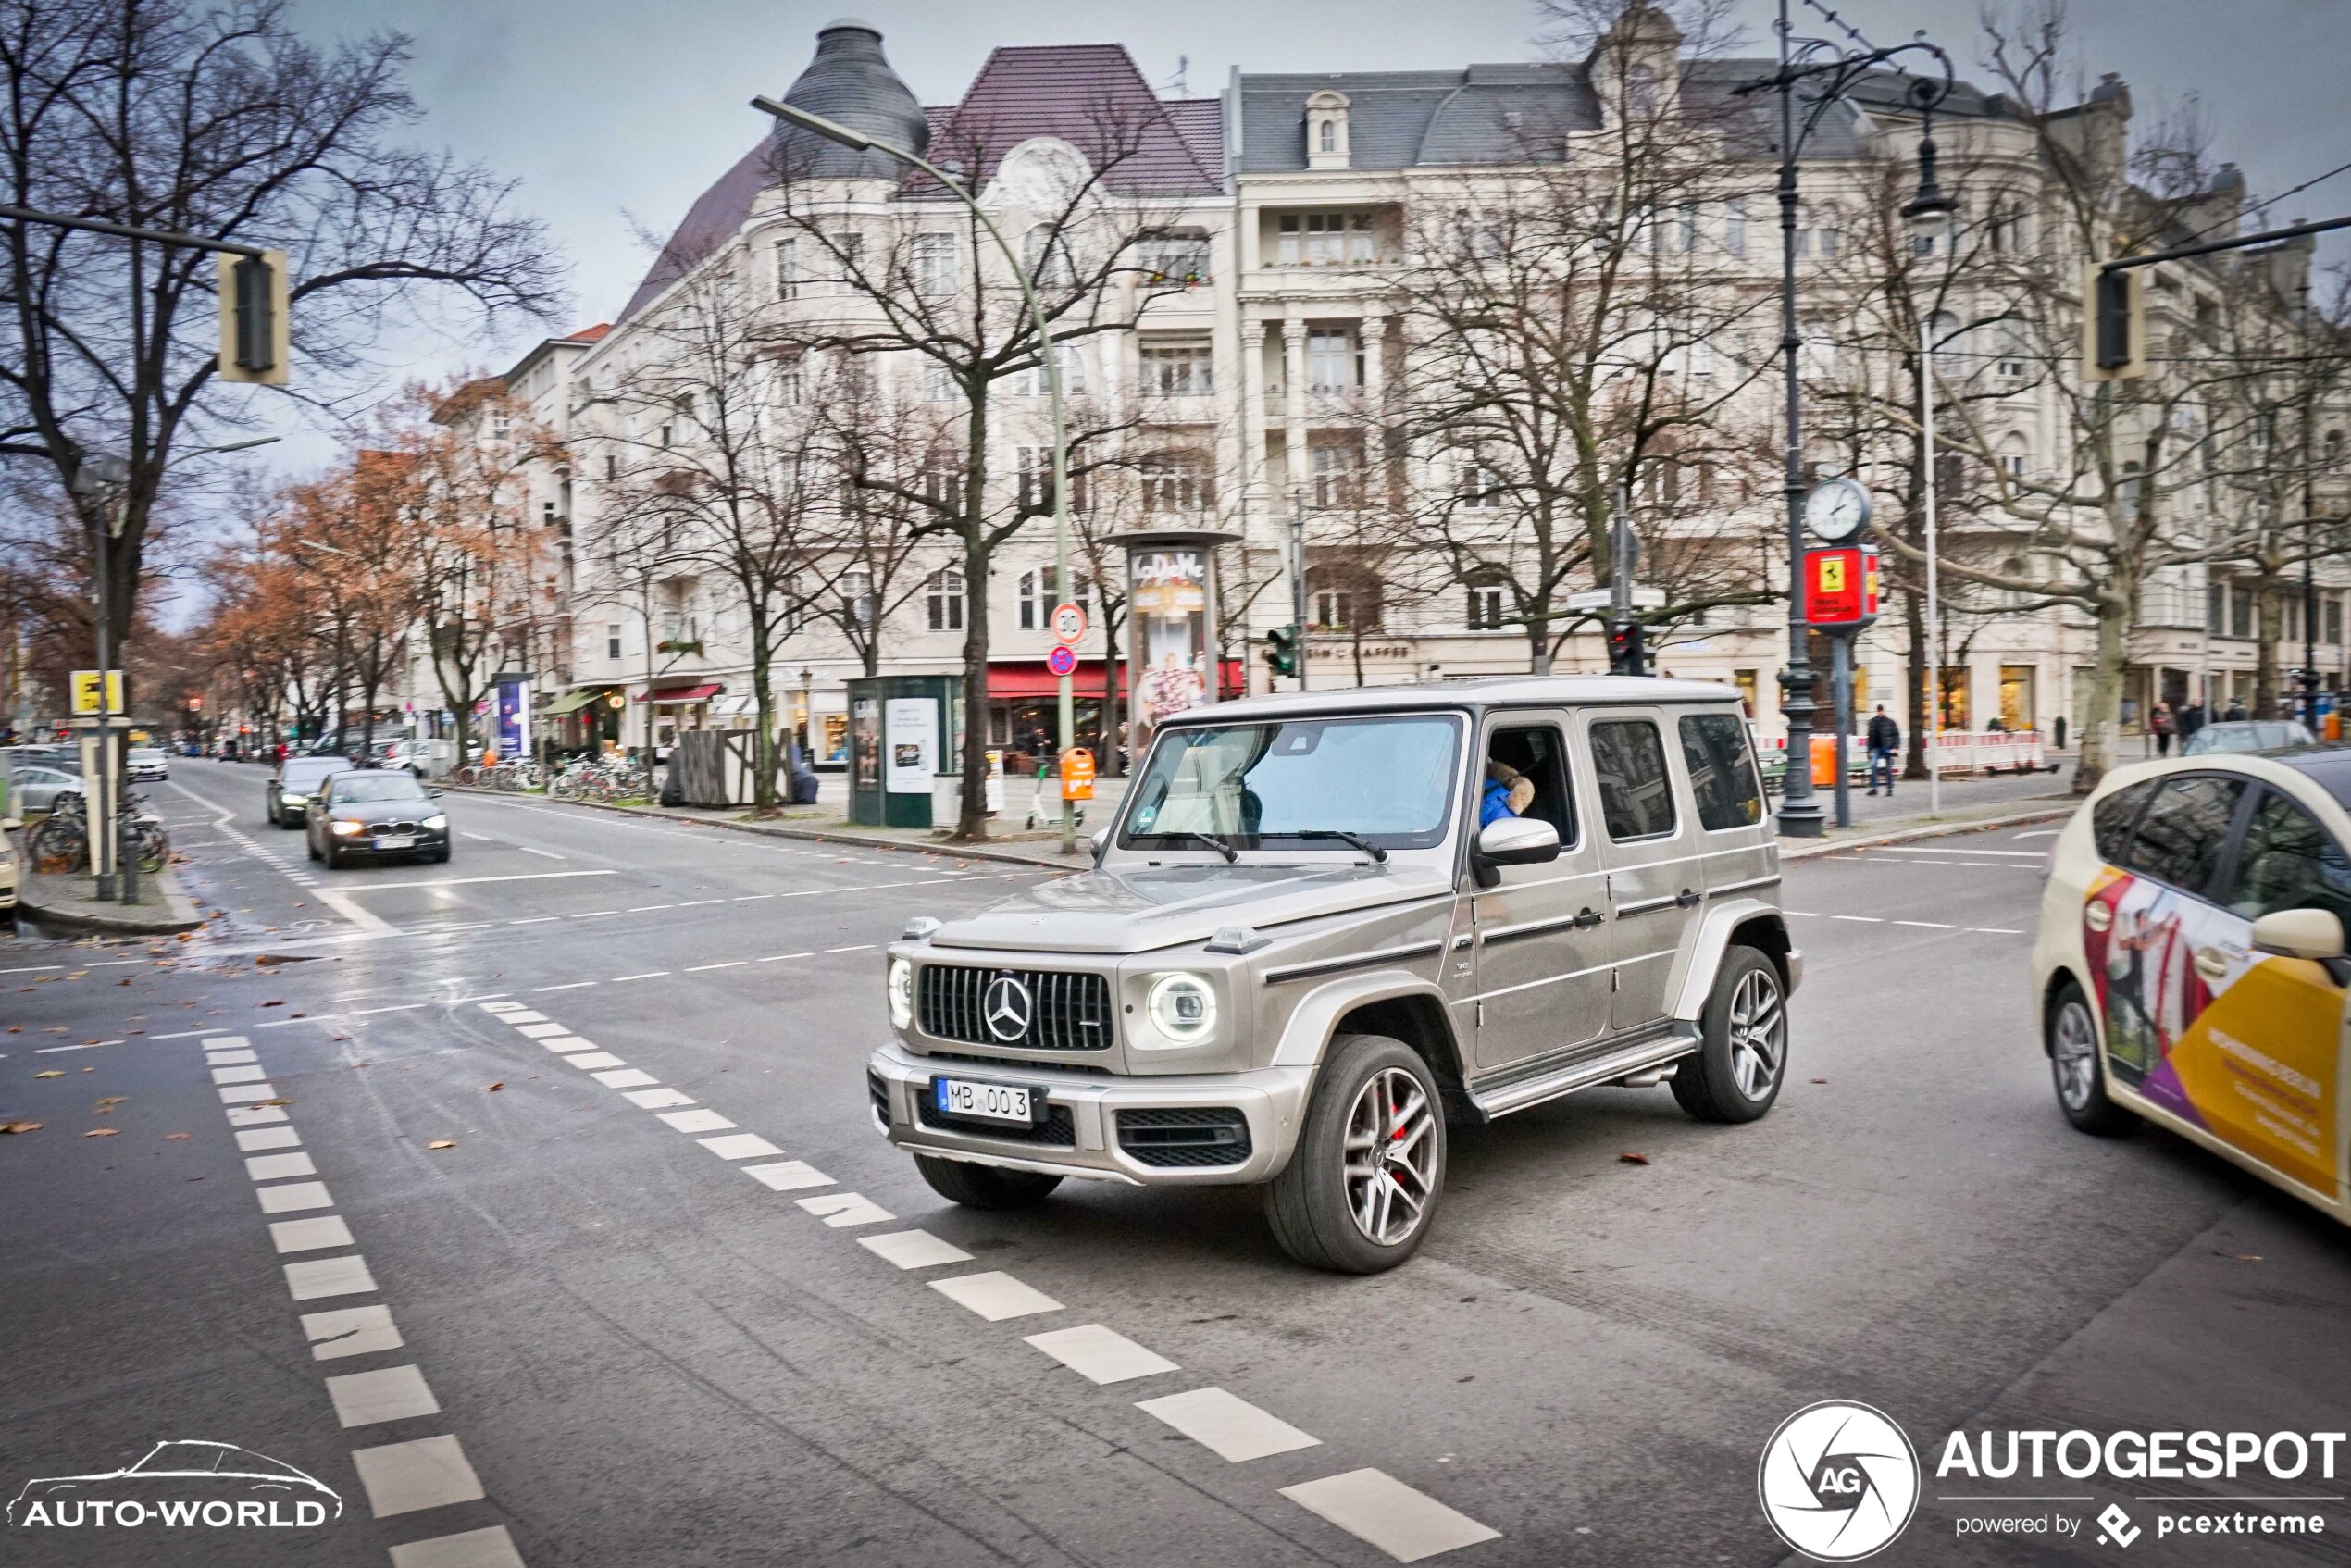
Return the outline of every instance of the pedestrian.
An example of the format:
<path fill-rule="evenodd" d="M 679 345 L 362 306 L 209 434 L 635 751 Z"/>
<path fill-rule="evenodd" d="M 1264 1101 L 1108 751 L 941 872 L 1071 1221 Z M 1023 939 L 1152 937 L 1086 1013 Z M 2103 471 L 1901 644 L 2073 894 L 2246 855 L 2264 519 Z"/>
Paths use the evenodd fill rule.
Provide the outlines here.
<path fill-rule="evenodd" d="M 1890 797 L 1894 790 L 1896 756 L 1900 750 L 1901 737 L 1898 726 L 1882 703 L 1877 705 L 1866 729 L 1869 774 L 1869 795 L 1877 796 L 1882 771 L 1885 793 Z"/>
<path fill-rule="evenodd" d="M 2177 716 L 2177 731 L 2184 750 L 2187 741 L 2207 724 L 2207 712 L 2200 699 L 2183 707 Z"/>
<path fill-rule="evenodd" d="M 2242 699 L 2232 697 L 2223 716 L 2228 722 L 2241 722 L 2246 720 L 2248 716 Z"/>
<path fill-rule="evenodd" d="M 2158 757 L 2168 756 L 2175 727 L 2174 716 L 2168 704 L 2159 701 L 2153 704 L 2149 718 L 2149 728 L 2155 739 Z"/>

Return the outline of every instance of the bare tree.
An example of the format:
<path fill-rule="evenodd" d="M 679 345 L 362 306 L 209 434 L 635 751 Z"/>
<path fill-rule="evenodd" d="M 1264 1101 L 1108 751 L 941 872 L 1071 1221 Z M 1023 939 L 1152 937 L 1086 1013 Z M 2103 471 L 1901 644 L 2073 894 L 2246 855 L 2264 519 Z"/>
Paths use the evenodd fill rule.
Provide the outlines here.
<path fill-rule="evenodd" d="M 384 318 L 462 296 L 486 318 L 551 312 L 558 271 L 539 226 L 510 212 L 507 187 L 478 168 L 398 145 L 392 135 L 418 111 L 400 81 L 409 44 L 393 33 L 323 50 L 295 36 L 284 0 L 237 0 L 214 7 L 180 0 L 0 0 L 0 191 L 11 204 L 289 250 L 292 264 L 293 343 L 314 396 L 355 374 Z M 148 529 L 174 449 L 193 422 L 236 419 L 244 403 L 216 393 L 215 256 L 205 253 L 19 222 L 0 232 L 0 455 L 44 465 L 66 488 L 93 452 L 116 451 L 130 461 L 106 588 L 116 637 L 128 635 L 143 578 Z M 101 526 L 95 503 L 78 503 L 85 529 Z"/>

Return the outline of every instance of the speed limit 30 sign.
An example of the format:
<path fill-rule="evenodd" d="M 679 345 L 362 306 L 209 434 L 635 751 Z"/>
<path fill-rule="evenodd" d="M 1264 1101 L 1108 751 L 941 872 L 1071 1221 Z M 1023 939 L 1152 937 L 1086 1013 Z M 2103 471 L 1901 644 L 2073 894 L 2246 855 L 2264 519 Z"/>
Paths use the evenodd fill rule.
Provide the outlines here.
<path fill-rule="evenodd" d="M 1051 626 L 1056 641 L 1064 645 L 1076 644 L 1083 639 L 1088 628 L 1088 620 L 1084 608 L 1074 603 L 1063 603 L 1054 608 L 1051 615 Z"/>

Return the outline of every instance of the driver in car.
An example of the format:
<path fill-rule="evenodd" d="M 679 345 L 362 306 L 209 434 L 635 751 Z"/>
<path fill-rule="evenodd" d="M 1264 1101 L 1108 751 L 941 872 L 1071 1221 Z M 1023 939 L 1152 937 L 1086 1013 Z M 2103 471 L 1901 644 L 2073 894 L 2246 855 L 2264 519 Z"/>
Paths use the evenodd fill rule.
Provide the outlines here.
<path fill-rule="evenodd" d="M 1480 803 L 1479 827 L 1484 828 L 1499 819 L 1523 815 L 1535 798 L 1536 789 L 1534 780 L 1499 760 L 1490 760 L 1487 768 L 1487 779 Z"/>

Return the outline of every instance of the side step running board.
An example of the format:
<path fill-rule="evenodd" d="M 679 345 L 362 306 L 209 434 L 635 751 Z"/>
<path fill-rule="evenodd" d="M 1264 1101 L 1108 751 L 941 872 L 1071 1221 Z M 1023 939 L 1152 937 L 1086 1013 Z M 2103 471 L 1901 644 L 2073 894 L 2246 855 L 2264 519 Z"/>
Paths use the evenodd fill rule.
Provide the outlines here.
<path fill-rule="evenodd" d="M 1469 1101 L 1489 1121 L 1579 1089 L 1621 1079 L 1678 1060 L 1698 1051 L 1700 1042 L 1696 1025 L 1683 1024 L 1665 1033 L 1649 1035 L 1595 1055 L 1579 1056 L 1550 1069 L 1508 1082 L 1482 1086 L 1474 1082 L 1468 1088 Z"/>

